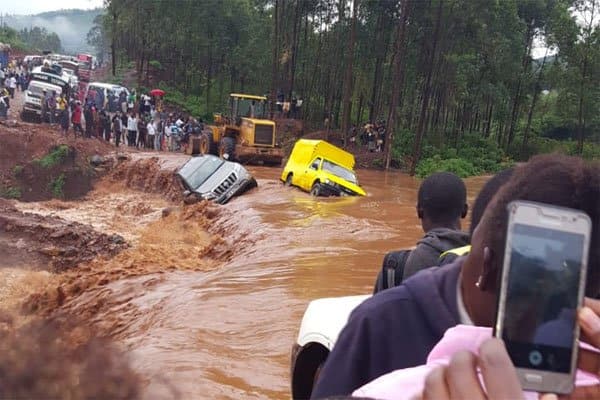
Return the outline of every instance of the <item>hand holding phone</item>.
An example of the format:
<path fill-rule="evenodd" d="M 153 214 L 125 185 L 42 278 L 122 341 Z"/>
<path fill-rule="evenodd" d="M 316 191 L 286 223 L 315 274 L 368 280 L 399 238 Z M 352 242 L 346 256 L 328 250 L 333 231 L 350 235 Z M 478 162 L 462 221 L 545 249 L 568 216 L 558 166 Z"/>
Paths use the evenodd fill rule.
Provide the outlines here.
<path fill-rule="evenodd" d="M 591 230 L 591 222 L 588 216 L 581 211 L 557 207 L 539 203 L 516 201 L 508 205 L 508 227 L 494 335 L 504 341 L 508 353 L 515 367 L 523 389 L 540 392 L 567 393 L 572 392 L 576 367 L 579 333 L 577 321 L 577 310 L 581 306 L 585 289 L 588 253 Z"/>
<path fill-rule="evenodd" d="M 438 368 L 430 373 L 427 378 L 421 400 L 447 400 L 451 399 L 482 400 L 519 399 L 523 396 L 521 386 L 515 369 L 505 347 L 499 339 L 489 339 L 481 346 L 478 357 L 466 350 L 455 354 L 448 365 Z M 600 348 L 600 300 L 585 299 L 585 308 L 579 312 L 579 324 L 582 330 L 582 339 L 596 348 Z M 578 368 L 594 375 L 600 380 L 600 354 L 585 350 L 581 350 L 578 362 Z M 559 397 L 562 400 L 591 400 L 600 399 L 600 385 L 575 388 L 571 394 Z M 553 393 L 548 393 L 541 396 L 539 400 L 556 400 L 557 396 Z M 477 370 L 481 370 L 481 376 L 485 389 L 478 377 Z"/>

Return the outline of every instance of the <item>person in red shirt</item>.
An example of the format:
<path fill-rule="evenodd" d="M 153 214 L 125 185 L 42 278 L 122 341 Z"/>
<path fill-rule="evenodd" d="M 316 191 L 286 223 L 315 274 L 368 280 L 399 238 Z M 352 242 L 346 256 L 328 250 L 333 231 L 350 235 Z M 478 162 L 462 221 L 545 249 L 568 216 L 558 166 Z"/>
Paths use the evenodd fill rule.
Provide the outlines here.
<path fill-rule="evenodd" d="M 82 110 L 80 101 L 76 101 L 74 111 L 73 109 L 72 118 L 73 129 L 74 131 L 74 136 L 77 137 L 78 131 L 83 137 L 83 130 L 81 124 Z"/>

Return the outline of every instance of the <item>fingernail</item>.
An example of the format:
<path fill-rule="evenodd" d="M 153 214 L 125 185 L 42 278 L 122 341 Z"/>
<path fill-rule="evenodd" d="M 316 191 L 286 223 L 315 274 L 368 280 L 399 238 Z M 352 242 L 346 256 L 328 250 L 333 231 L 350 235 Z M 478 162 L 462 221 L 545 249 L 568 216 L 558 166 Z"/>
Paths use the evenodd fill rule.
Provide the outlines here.
<path fill-rule="evenodd" d="M 579 314 L 581 321 L 586 327 L 590 332 L 600 332 L 600 317 L 594 313 L 595 312 L 588 307 L 583 307 Z"/>
<path fill-rule="evenodd" d="M 545 393 L 547 394 L 543 394 L 539 399 L 540 400 L 558 400 L 558 396 L 556 394 L 552 393 Z"/>

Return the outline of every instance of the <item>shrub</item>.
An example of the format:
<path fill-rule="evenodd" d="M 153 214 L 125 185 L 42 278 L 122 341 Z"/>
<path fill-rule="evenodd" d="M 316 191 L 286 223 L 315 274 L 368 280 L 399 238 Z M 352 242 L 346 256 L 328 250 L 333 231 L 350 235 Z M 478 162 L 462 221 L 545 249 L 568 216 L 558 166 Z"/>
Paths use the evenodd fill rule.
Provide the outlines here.
<path fill-rule="evenodd" d="M 155 69 L 162 69 L 162 64 L 157 60 L 153 60 L 149 61 L 149 66 L 150 66 Z"/>
<path fill-rule="evenodd" d="M 15 165 L 13 168 L 13 176 L 16 177 L 20 176 L 23 171 L 24 167 L 20 165 Z"/>
<path fill-rule="evenodd" d="M 21 196 L 21 192 L 20 188 L 16 187 L 6 187 L 0 186 L 0 197 L 10 199 L 19 199 Z"/>
<path fill-rule="evenodd" d="M 60 145 L 58 146 L 54 146 L 47 155 L 40 159 L 33 160 L 34 162 L 44 168 L 50 168 L 60 164 L 64 162 L 71 152 L 70 148 L 66 145 Z"/>
<path fill-rule="evenodd" d="M 52 193 L 54 197 L 59 198 L 63 198 L 64 196 L 64 192 L 63 190 L 65 182 L 65 176 L 66 175 L 62 174 L 61 175 L 54 179 L 49 182 L 48 187 L 49 189 Z"/>
<path fill-rule="evenodd" d="M 465 177 L 482 174 L 486 171 L 480 169 L 468 160 L 461 158 L 454 158 L 444 159 L 439 155 L 435 155 L 435 156 L 421 160 L 418 164 L 416 170 L 417 177 L 423 178 L 435 172 L 451 172 L 461 177 Z"/>

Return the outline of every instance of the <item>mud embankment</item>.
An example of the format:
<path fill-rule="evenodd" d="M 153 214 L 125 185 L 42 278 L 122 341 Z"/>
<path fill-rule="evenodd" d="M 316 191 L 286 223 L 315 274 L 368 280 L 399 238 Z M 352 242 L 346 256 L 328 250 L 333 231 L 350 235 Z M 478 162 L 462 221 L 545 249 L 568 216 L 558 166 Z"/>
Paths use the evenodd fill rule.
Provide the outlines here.
<path fill-rule="evenodd" d="M 89 162 L 95 157 L 110 154 L 114 149 L 108 144 L 98 140 L 66 138 L 60 134 L 57 130 L 46 125 L 39 125 L 22 123 L 15 127 L 0 126 L 0 193 L 0 197 L 17 199 L 23 201 L 34 201 L 47 200 L 52 198 L 71 199 L 80 198 L 92 189 L 93 182 L 102 175 L 102 170 L 93 167 Z"/>
<path fill-rule="evenodd" d="M 174 202 L 180 202 L 183 198 L 183 187 L 175 175 L 174 176 L 175 169 L 168 168 L 164 168 L 159 161 L 158 157 L 148 158 L 121 162 L 115 167 L 111 171 L 107 178 L 113 182 L 119 182 L 130 188 L 136 189 L 146 193 L 157 193 Z"/>

